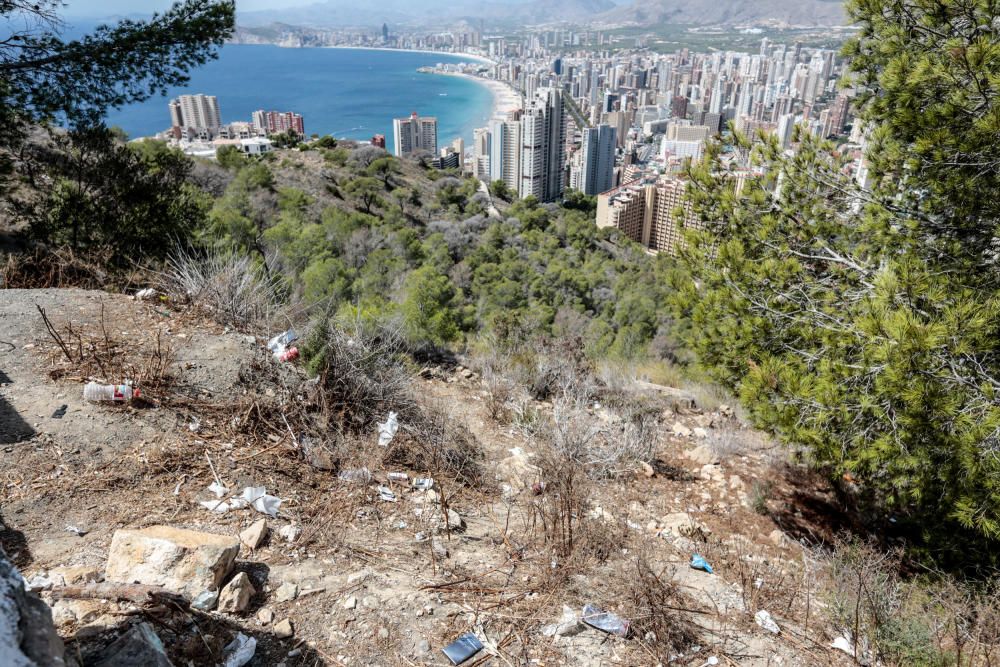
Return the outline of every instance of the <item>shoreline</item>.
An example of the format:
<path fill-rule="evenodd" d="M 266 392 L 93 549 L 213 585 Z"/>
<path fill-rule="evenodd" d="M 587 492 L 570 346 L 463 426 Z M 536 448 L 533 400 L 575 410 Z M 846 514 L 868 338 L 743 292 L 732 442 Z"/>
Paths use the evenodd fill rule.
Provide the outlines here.
<path fill-rule="evenodd" d="M 493 65 L 498 62 L 485 56 L 463 52 L 453 52 L 422 49 L 405 49 L 390 47 L 375 47 L 340 45 L 332 45 L 330 46 L 314 47 L 316 48 L 343 49 L 394 52 L 415 53 L 441 55 L 450 56 L 458 58 L 466 58 Z M 294 47 L 297 48 L 311 48 L 309 47 Z"/>
<path fill-rule="evenodd" d="M 505 119 L 509 112 L 523 107 L 523 102 L 521 97 L 512 86 L 505 82 L 475 76 L 462 72 L 457 72 L 434 70 L 431 74 L 458 77 L 473 81 L 487 88 L 493 97 L 493 106 L 490 119 Z"/>

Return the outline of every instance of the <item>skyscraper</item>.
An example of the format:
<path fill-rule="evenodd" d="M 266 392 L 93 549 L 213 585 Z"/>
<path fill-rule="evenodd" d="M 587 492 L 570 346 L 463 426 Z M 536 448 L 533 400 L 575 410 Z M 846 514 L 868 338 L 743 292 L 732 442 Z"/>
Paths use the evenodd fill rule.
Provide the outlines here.
<path fill-rule="evenodd" d="M 433 117 L 420 117 L 414 111 L 409 118 L 398 118 L 393 120 L 394 142 L 394 154 L 399 157 L 411 154 L 417 151 L 426 151 L 437 156 L 437 119 Z"/>
<path fill-rule="evenodd" d="M 170 111 L 172 126 L 180 128 L 191 128 L 195 130 L 206 130 L 215 133 L 222 126 L 218 102 L 216 96 L 196 95 L 182 95 L 175 99 L 170 101 L 168 105 Z"/>
<path fill-rule="evenodd" d="M 566 122 L 564 108 L 563 91 L 555 88 L 545 87 L 538 89 L 532 102 L 521 117 L 521 168 L 519 197 L 533 196 L 542 201 L 552 201 L 561 196 L 564 186 Z"/>
<path fill-rule="evenodd" d="M 616 135 L 616 128 L 603 124 L 590 128 L 585 128 L 582 133 L 582 158 L 580 190 L 587 195 L 595 195 L 611 189 L 615 163 Z"/>
<path fill-rule="evenodd" d="M 502 180 L 512 192 L 519 192 L 521 176 L 521 126 L 519 114 L 515 114 L 506 120 L 492 120 L 489 125 L 490 140 L 489 175 L 490 180 Z"/>

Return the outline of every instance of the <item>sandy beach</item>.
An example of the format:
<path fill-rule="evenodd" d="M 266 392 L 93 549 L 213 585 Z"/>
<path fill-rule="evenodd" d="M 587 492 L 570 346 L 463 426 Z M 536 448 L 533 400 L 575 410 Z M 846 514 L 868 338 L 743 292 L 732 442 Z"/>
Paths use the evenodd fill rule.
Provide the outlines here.
<path fill-rule="evenodd" d="M 519 93 L 510 85 L 504 82 L 472 75 L 461 72 L 435 70 L 433 74 L 461 77 L 475 82 L 486 87 L 491 93 L 493 97 L 493 110 L 490 118 L 505 118 L 510 111 L 523 108 L 523 102 Z"/>

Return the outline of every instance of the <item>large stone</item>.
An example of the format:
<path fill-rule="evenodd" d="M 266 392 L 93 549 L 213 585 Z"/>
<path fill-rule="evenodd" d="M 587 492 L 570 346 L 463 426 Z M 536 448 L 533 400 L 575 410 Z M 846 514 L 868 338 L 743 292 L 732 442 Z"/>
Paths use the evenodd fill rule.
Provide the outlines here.
<path fill-rule="evenodd" d="M 705 445 L 700 445 L 690 450 L 683 451 L 684 456 L 693 462 L 702 465 L 717 463 L 719 459 L 709 446 Z"/>
<path fill-rule="evenodd" d="M 273 625 L 273 632 L 274 636 L 280 639 L 288 638 L 294 636 L 294 628 L 290 619 L 286 618 Z"/>
<path fill-rule="evenodd" d="M 122 635 L 103 651 L 100 657 L 93 663 L 93 667 L 134 667 L 140 665 L 144 667 L 173 667 L 166 653 L 162 642 L 149 624 L 142 622 L 133 626 L 129 631 Z"/>
<path fill-rule="evenodd" d="M 192 599 L 205 590 L 217 590 L 230 572 L 240 549 L 238 538 L 159 525 L 137 530 L 119 530 L 114 533 L 109 553 L 105 576 L 106 580 L 112 582 L 157 585 Z"/>
<path fill-rule="evenodd" d="M 247 607 L 251 598 L 256 591 L 249 578 L 245 572 L 240 572 L 228 583 L 224 586 L 219 596 L 218 606 L 218 610 L 227 613 L 236 613 L 243 612 Z"/>
<path fill-rule="evenodd" d="M 44 666 L 63 667 L 66 663 L 63 644 L 55 630 L 51 610 L 41 599 L 25 590 L 23 579 L 15 567 L 8 561 L 4 552 L 0 549 L 0 665 L 7 667 L 31 667 Z"/>

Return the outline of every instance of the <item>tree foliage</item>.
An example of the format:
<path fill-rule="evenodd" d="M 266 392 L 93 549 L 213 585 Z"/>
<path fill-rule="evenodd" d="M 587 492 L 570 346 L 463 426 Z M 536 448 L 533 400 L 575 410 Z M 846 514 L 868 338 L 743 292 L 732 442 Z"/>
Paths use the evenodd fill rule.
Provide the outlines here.
<path fill-rule="evenodd" d="M 693 233 L 672 281 L 672 302 L 688 343 L 715 377 L 738 392 L 755 421 L 790 442 L 806 445 L 813 460 L 839 476 L 848 473 L 881 504 L 920 527 L 928 548 L 944 547 L 957 530 L 994 544 L 1000 537 L 1000 300 L 996 252 L 998 211 L 996 155 L 1000 59 L 997 6 L 985 1 L 852 0 L 849 10 L 862 29 L 848 48 L 857 78 L 868 89 L 859 102 L 870 140 L 867 152 L 874 184 L 864 190 L 845 174 L 846 159 L 829 144 L 802 136 L 799 152 L 789 157 L 772 141 L 737 140 L 755 172 L 732 174 L 715 150 L 693 173 L 692 201 L 710 228 Z"/>

